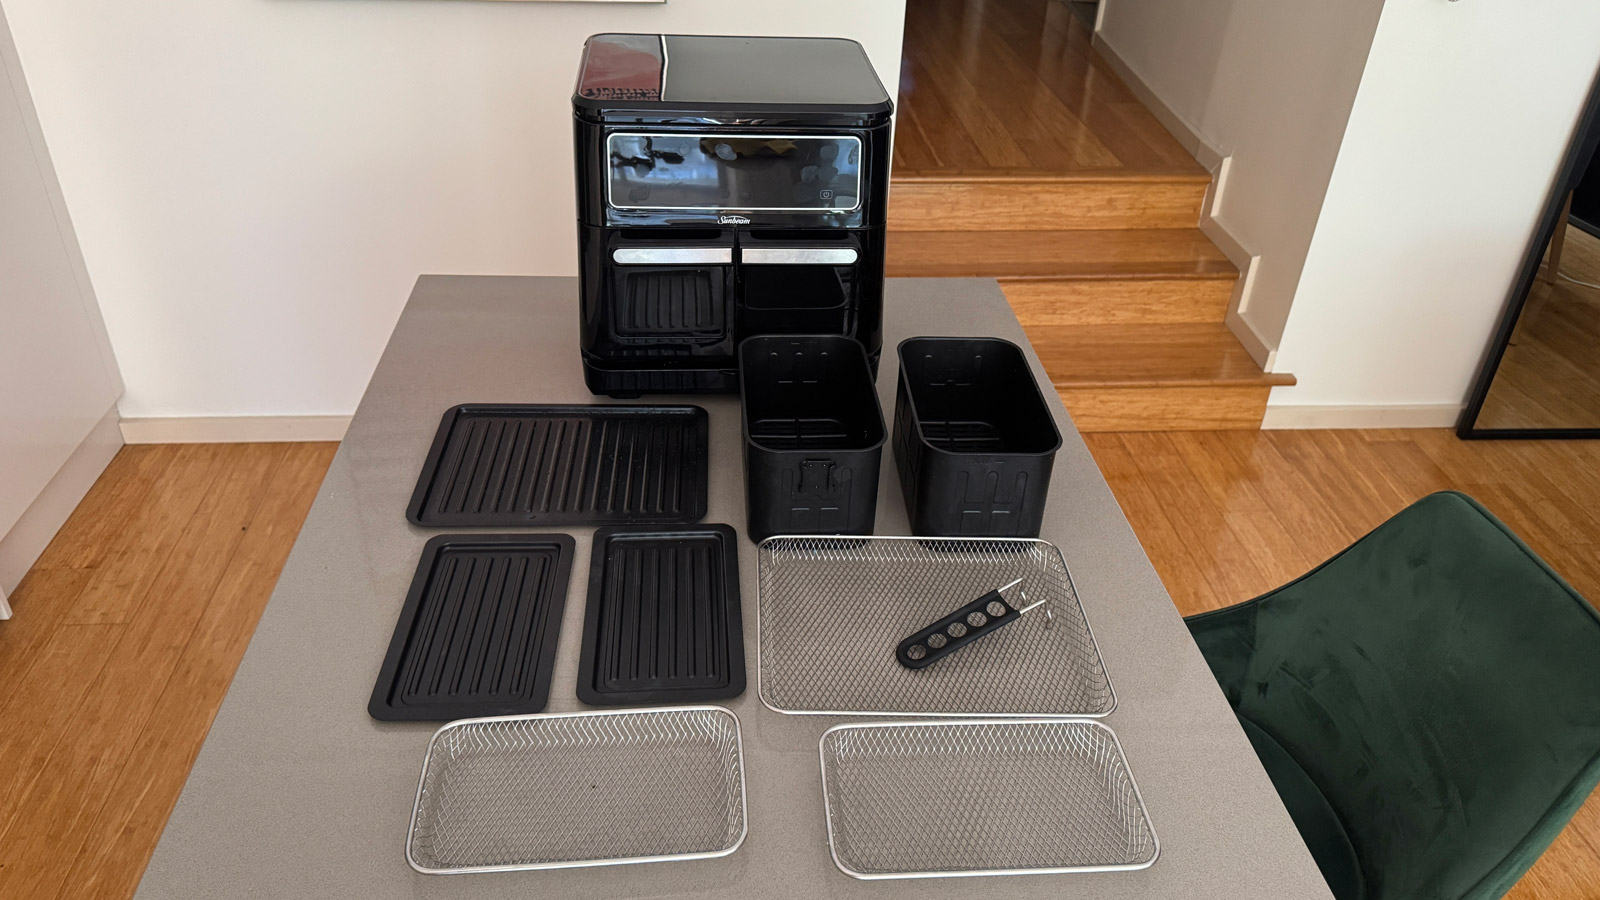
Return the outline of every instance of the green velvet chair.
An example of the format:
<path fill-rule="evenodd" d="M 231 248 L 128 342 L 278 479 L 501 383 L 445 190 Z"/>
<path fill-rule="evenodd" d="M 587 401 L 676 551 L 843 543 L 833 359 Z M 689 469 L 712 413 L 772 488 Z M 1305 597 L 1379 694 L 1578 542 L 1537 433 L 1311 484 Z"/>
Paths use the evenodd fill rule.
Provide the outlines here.
<path fill-rule="evenodd" d="M 1448 491 L 1423 498 L 1309 574 L 1260 598 L 1186 619 L 1188 625 L 1334 894 L 1340 900 L 1485 900 L 1501 897 L 1545 850 L 1600 779 L 1600 615 L 1490 512 L 1465 495 Z"/>

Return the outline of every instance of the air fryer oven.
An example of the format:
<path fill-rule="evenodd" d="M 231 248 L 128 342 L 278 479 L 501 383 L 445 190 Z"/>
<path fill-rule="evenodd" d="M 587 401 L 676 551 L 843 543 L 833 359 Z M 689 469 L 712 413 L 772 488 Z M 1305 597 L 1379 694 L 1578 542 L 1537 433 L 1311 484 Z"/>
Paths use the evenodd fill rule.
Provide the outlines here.
<path fill-rule="evenodd" d="M 581 344 L 586 381 L 593 392 L 623 397 L 655 392 L 736 391 L 738 387 L 735 347 L 752 334 L 839 334 L 861 342 L 875 367 L 880 352 L 884 233 L 891 103 L 859 44 L 844 39 L 711 37 L 613 34 L 588 39 L 574 99 L 582 304 Z"/>

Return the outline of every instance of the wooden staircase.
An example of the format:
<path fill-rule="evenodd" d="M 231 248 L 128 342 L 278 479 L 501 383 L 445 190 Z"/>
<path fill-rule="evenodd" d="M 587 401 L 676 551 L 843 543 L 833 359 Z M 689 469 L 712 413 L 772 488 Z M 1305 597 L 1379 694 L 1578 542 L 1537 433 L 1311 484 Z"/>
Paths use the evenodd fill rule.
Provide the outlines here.
<path fill-rule="evenodd" d="M 1204 173 L 1140 173 L 1123 170 L 1104 174 L 1014 175 L 986 173 L 894 176 L 891 185 L 887 275 L 935 277 L 983 276 L 997 278 L 1080 431 L 1222 430 L 1259 428 L 1272 385 L 1294 384 L 1293 376 L 1263 373 L 1223 323 L 1238 271 L 1196 227 L 1209 176 Z"/>

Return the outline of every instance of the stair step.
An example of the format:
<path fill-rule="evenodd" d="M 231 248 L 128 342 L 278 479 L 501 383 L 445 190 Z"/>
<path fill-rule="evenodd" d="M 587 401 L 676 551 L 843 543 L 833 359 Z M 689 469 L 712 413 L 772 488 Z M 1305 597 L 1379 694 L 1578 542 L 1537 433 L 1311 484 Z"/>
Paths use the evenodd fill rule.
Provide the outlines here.
<path fill-rule="evenodd" d="M 891 179 L 888 221 L 889 231 L 1007 231 L 1046 228 L 1054 230 L 1110 229 L 1193 228 L 1199 222 L 1201 206 L 1210 177 L 1207 173 L 1118 173 L 1047 176 L 1031 175 L 910 175 Z"/>
<path fill-rule="evenodd" d="M 1001 286 L 1022 326 L 1217 323 L 1224 321 L 1236 279 L 1235 275 L 1206 278 L 1139 278 L 1001 280 Z"/>
<path fill-rule="evenodd" d="M 1223 324 L 1035 325 L 1025 329 L 1054 385 L 1082 432 L 1108 431 L 1258 429 L 1271 387 L 1295 383 L 1291 375 L 1263 372 Z"/>
<path fill-rule="evenodd" d="M 1038 326 L 1027 329 L 1030 340 L 1056 386 L 1109 386 L 1204 385 L 1271 386 L 1294 383 L 1292 376 L 1262 372 L 1253 359 L 1227 328 L 1220 324 Z"/>
<path fill-rule="evenodd" d="M 1074 424 L 1081 433 L 1171 431 L 1252 431 L 1260 429 L 1270 394 L 1270 387 L 1193 387 L 1134 387 L 1058 388 L 1057 392 L 1072 416 Z"/>
<path fill-rule="evenodd" d="M 990 277 L 1010 279 L 1110 278 L 1158 276 L 1233 277 L 1237 271 L 1224 255 L 1195 227 L 1167 229 L 1063 230 L 889 232 L 887 239 L 886 274 L 892 277 Z"/>
<path fill-rule="evenodd" d="M 1237 272 L 1232 265 L 1200 231 L 1184 229 L 1018 232 L 891 232 L 888 237 L 887 273 L 892 276 L 980 276 L 997 277 L 1023 325 L 1162 323 L 1223 322 Z"/>

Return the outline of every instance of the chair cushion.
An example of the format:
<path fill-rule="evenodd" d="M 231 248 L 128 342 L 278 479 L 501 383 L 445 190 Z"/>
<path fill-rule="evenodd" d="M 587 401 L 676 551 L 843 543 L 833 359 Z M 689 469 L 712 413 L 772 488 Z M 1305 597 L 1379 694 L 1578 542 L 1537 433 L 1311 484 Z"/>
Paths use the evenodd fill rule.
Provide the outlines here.
<path fill-rule="evenodd" d="M 1442 493 L 1424 498 L 1304 577 L 1253 601 L 1187 619 L 1190 630 L 1236 713 L 1265 729 L 1309 777 L 1335 812 L 1357 856 L 1370 900 L 1497 900 L 1528 869 L 1600 779 L 1600 616 L 1502 524 L 1464 494 Z"/>
<path fill-rule="evenodd" d="M 1367 892 L 1357 856 L 1342 822 L 1327 800 L 1299 764 L 1265 731 L 1246 718 L 1238 717 L 1241 725 L 1336 900 L 1365 900 Z"/>

